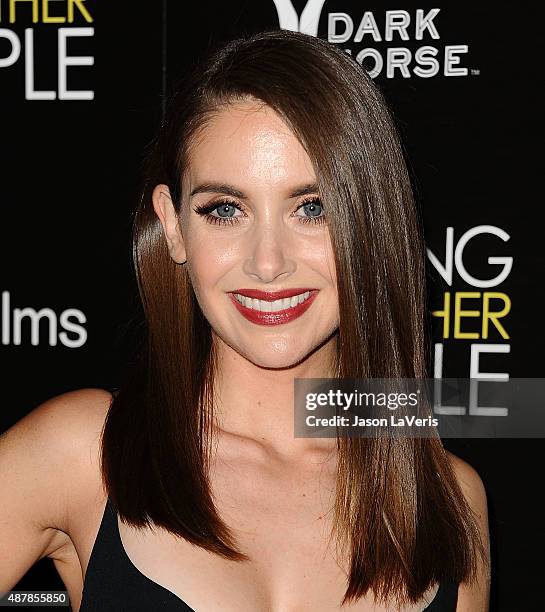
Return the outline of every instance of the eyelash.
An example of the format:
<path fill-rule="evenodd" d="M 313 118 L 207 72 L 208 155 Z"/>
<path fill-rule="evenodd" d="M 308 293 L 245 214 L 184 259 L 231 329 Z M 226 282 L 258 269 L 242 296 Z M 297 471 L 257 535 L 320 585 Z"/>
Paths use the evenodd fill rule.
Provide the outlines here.
<path fill-rule="evenodd" d="M 209 205 L 204 205 L 193 209 L 198 214 L 204 217 L 207 222 L 217 225 L 233 225 L 238 223 L 238 217 L 222 217 L 211 215 L 210 213 L 222 205 L 229 205 L 234 207 L 241 211 L 243 210 L 236 202 L 228 199 L 221 199 Z M 304 224 L 311 223 L 318 225 L 325 223 L 325 215 L 322 214 L 320 217 L 299 217 L 300 222 Z M 304 201 L 295 209 L 298 210 L 304 206 L 313 203 L 319 203 L 321 207 L 321 200 L 316 196 Z"/>

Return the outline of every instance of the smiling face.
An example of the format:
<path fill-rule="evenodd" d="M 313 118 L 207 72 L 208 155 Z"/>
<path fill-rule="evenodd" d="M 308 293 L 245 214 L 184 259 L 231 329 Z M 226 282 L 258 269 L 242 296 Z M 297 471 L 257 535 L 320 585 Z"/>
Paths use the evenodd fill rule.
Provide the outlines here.
<path fill-rule="evenodd" d="M 178 262 L 185 261 L 197 300 L 213 331 L 215 341 L 230 347 L 256 365 L 271 368 L 284 368 L 298 363 L 332 336 L 339 324 L 338 304 L 334 260 L 325 212 L 318 197 L 315 174 L 307 153 L 289 128 L 270 107 L 252 100 L 229 105 L 211 118 L 192 144 L 187 172 L 182 185 L 181 224 L 178 224 L 167 186 L 158 184 L 153 193 L 154 207 L 163 225 L 171 257 Z M 273 293 L 285 290 L 300 297 L 287 298 Z M 245 298 L 240 294 L 251 294 L 252 290 L 266 292 Z"/>

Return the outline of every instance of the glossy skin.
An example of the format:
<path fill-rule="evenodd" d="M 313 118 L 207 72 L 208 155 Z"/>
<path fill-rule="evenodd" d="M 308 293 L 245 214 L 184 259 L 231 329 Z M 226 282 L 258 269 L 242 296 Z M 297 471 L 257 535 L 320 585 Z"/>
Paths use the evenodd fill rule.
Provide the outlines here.
<path fill-rule="evenodd" d="M 174 262 L 185 262 L 200 306 L 212 327 L 220 364 L 218 397 L 223 398 L 218 413 L 222 418 L 222 429 L 253 439 L 262 439 L 284 454 L 296 456 L 313 442 L 293 438 L 293 377 L 319 377 L 328 375 L 328 361 L 334 353 L 339 315 L 333 254 L 326 223 L 309 220 L 309 212 L 300 206 L 318 195 L 315 191 L 300 197 L 288 197 L 299 187 L 315 183 L 316 178 L 310 161 L 302 146 L 273 111 L 248 103 L 218 114 L 208 125 L 193 148 L 189 170 L 182 187 L 183 199 L 181 223 L 176 218 L 167 185 L 157 185 L 153 197 L 154 207 L 163 225 L 168 246 Z M 227 292 L 247 288 L 275 291 L 295 287 L 320 289 L 311 306 L 302 316 L 284 325 L 265 327 L 247 321 L 235 308 Z M 240 191 L 243 197 L 228 198 L 243 210 L 228 209 L 237 219 L 234 224 L 214 225 L 195 212 L 197 208 L 216 204 L 228 196 L 221 193 L 191 193 L 205 183 L 226 183 Z M 255 409 L 256 399 L 261 400 L 260 410 Z"/>
<path fill-rule="evenodd" d="M 173 260 L 187 266 L 200 305 L 213 328 L 220 356 L 218 445 L 209 479 L 221 513 L 252 560 L 249 564 L 228 562 L 160 530 L 139 532 L 120 523 L 121 538 L 131 560 L 144 574 L 185 600 L 194 610 L 317 611 L 337 610 L 346 584 L 328 543 L 335 469 L 334 440 L 293 439 L 292 378 L 326 376 L 339 320 L 332 253 L 326 225 L 301 223 L 295 215 L 304 215 L 301 203 L 313 194 L 288 198 L 294 188 L 315 181 L 311 163 L 300 144 L 272 111 L 249 102 L 222 111 L 207 127 L 192 152 L 190 171 L 183 186 L 184 204 L 179 226 L 165 185 L 157 185 L 152 198 Z M 44 403 L 11 429 L 0 443 L 0 484 L 6 503 L 0 507 L 0 591 L 10 589 L 38 558 L 52 557 L 77 611 L 85 572 L 106 501 L 99 472 L 99 438 L 110 396 L 103 390 L 85 389 L 61 395 Z M 315 287 L 321 290 L 307 313 L 285 325 L 268 327 L 253 324 L 237 313 L 226 292 L 245 287 L 276 290 L 292 287 Z M 246 198 L 230 196 L 246 214 L 238 225 L 210 225 L 194 208 L 221 200 L 220 193 L 199 193 L 187 200 L 190 191 L 205 182 L 224 182 L 236 187 Z M 449 454 L 466 497 L 480 518 L 481 531 L 488 543 L 486 495 L 481 479 L 468 464 Z M 488 610 L 488 579 L 481 567 L 479 584 L 460 587 L 457 611 L 480 612 Z M 387 610 L 366 597 L 345 609 L 357 611 Z M 429 589 L 427 600 L 403 610 L 421 611 L 435 594 L 436 586 Z"/>

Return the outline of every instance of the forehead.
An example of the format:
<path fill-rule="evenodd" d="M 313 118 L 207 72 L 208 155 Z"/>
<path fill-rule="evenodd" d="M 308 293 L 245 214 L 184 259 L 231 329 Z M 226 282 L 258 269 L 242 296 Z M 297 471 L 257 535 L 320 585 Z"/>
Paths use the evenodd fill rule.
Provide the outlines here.
<path fill-rule="evenodd" d="M 310 160 L 304 148 L 287 125 L 272 108 L 259 101 L 245 101 L 235 103 L 221 109 L 206 123 L 194 140 L 189 153 L 188 175 L 191 184 L 205 180 L 221 180 L 274 187 L 315 179 L 315 174 Z"/>

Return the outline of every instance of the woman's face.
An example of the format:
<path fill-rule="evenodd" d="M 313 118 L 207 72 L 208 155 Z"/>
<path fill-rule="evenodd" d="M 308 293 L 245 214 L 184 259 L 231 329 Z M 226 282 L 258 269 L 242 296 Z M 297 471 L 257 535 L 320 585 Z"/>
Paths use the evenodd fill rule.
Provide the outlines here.
<path fill-rule="evenodd" d="M 157 185 L 153 195 L 154 206 L 163 224 L 171 255 L 177 263 L 185 260 L 197 300 L 215 335 L 215 339 L 223 342 L 256 365 L 273 368 L 289 367 L 299 362 L 331 336 L 338 327 L 338 303 L 334 262 L 325 211 L 321 206 L 316 189 L 316 177 L 307 153 L 288 127 L 270 107 L 249 100 L 231 105 L 213 116 L 193 144 L 187 173 L 182 186 L 181 225 L 177 224 L 174 210 L 165 185 Z M 299 297 L 278 299 L 274 292 L 286 291 Z M 254 291 L 262 291 L 261 301 L 254 296 L 241 297 Z"/>

